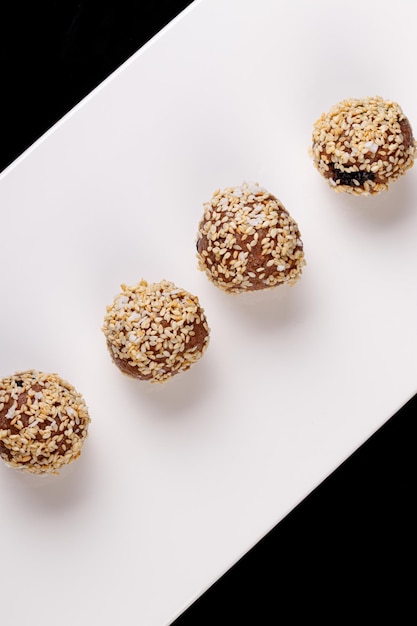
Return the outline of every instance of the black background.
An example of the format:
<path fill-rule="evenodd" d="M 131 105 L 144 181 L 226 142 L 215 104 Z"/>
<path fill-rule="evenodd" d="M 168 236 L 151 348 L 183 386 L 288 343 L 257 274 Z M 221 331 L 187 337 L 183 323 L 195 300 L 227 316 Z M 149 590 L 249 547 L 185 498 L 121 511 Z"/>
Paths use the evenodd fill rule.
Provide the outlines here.
<path fill-rule="evenodd" d="M 321 623 L 339 624 L 348 619 L 354 623 L 377 623 L 381 618 L 396 624 L 416 624 L 416 517 L 414 506 L 416 489 L 415 418 L 417 401 L 415 397 L 338 469 L 175 621 L 175 626 L 252 623 L 257 624 L 301 624 L 316 618 Z M 191 2 L 126 2 L 61 0 L 10 4 L 2 8 L 0 27 L 1 97 L 0 172 L 124 61 Z"/>

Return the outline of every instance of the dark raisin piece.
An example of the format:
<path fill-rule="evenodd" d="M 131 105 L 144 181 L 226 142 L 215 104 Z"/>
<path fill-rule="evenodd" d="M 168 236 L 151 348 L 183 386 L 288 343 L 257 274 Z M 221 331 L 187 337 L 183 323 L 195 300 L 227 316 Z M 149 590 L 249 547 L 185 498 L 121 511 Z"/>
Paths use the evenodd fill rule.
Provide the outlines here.
<path fill-rule="evenodd" d="M 339 180 L 341 184 L 350 186 L 354 187 L 356 186 L 353 181 L 355 180 L 359 182 L 359 186 L 363 186 L 364 183 L 369 180 L 373 181 L 376 175 L 372 172 L 369 172 L 362 170 L 350 172 L 346 172 L 333 166 L 334 180 Z"/>
<path fill-rule="evenodd" d="M 23 381 L 21 380 L 17 380 L 16 383 L 17 386 L 19 387 L 23 387 Z"/>

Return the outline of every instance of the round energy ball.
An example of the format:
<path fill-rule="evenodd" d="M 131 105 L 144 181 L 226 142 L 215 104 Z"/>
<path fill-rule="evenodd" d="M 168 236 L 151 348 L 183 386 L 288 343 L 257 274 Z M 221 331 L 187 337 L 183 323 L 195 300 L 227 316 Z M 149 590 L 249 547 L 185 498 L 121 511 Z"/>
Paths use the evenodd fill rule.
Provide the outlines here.
<path fill-rule="evenodd" d="M 313 128 L 311 153 L 315 167 L 326 179 L 329 185 L 337 191 L 342 191 L 357 195 L 374 195 L 384 190 L 388 190 L 389 185 L 397 180 L 413 165 L 416 152 L 416 145 L 410 123 L 398 103 L 378 97 L 369 97 L 360 99 L 346 99 L 333 106 L 328 113 L 323 113 L 315 123 Z"/>
<path fill-rule="evenodd" d="M 74 387 L 54 373 L 48 374 L 33 370 L 27 370 L 2 379 L 0 383 L 0 456 L 9 466 L 22 469 L 32 473 L 41 474 L 50 473 L 57 474 L 58 470 L 78 457 L 87 435 L 90 420 L 86 404 L 83 398 Z"/>
<path fill-rule="evenodd" d="M 164 383 L 173 376 L 188 369 L 201 358 L 207 348 L 210 332 L 204 312 L 196 296 L 166 280 L 149 284 L 142 279 L 137 285 L 130 287 L 123 284 L 121 293 L 115 297 L 113 304 L 108 306 L 104 321 L 103 331 L 107 341 L 107 346 L 113 361 L 123 373 L 140 380 Z"/>
<path fill-rule="evenodd" d="M 294 285 L 301 275 L 305 262 L 302 241 L 297 223 L 278 199 L 261 186 L 244 182 L 241 186 L 217 190 L 210 201 L 204 204 L 204 214 L 199 225 L 197 239 L 197 252 L 198 266 L 216 286 L 228 293 L 237 293 L 267 289 L 282 284 Z"/>

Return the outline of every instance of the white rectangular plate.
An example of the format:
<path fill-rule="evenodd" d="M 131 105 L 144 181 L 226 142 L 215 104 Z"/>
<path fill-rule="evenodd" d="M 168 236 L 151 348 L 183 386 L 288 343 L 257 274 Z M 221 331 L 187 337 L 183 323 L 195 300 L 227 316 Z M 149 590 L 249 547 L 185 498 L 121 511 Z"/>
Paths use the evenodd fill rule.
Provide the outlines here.
<path fill-rule="evenodd" d="M 32 477 L 0 466 L 2 561 L 0 581 L 3 623 L 28 623 L 41 614 L 43 626 L 79 624 L 167 625 L 317 485 L 417 391 L 417 169 L 413 169 L 387 193 L 368 199 L 335 194 L 314 170 L 308 153 L 313 121 L 342 98 L 378 95 L 398 101 L 417 129 L 417 91 L 414 79 L 415 44 L 409 26 L 417 21 L 417 4 L 412 0 L 336 3 L 329 0 L 282 2 L 275 0 L 197 0 L 4 172 L 0 179 L 0 205 L 2 211 L 0 377 L 27 368 L 56 372 L 73 383 L 86 398 L 92 418 L 89 438 L 80 459 L 55 479 Z M 279 197 L 300 225 L 308 264 L 297 286 L 246 296 L 228 296 L 212 286 L 196 266 L 195 236 L 203 205 L 216 189 L 255 180 Z M 101 328 L 105 310 L 123 283 L 134 284 L 143 277 L 152 282 L 166 277 L 199 296 L 213 333 L 207 354 L 191 371 L 160 387 L 127 380 L 110 362 Z"/>

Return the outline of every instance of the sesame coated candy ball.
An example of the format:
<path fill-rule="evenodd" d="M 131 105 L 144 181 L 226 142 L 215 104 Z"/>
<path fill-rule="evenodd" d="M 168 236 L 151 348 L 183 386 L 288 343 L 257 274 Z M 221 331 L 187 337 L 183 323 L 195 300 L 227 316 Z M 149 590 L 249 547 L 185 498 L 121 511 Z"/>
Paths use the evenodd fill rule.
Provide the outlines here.
<path fill-rule="evenodd" d="M 107 341 L 107 346 L 113 361 L 123 373 L 140 380 L 164 383 L 173 376 L 188 369 L 203 356 L 208 344 L 210 331 L 202 308 L 197 297 L 167 280 L 149 284 L 144 280 L 135 286 L 121 285 L 122 292 L 116 296 L 112 305 L 108 306 L 104 321 L 103 331 Z"/>
<path fill-rule="evenodd" d="M 315 167 L 327 180 L 328 184 L 336 190 L 356 195 L 374 195 L 389 188 L 390 183 L 395 182 L 413 165 L 416 152 L 416 144 L 409 121 L 397 103 L 377 97 L 343 100 L 321 116 L 314 124 L 311 153 Z"/>
<path fill-rule="evenodd" d="M 0 456 L 9 466 L 37 474 L 56 473 L 65 465 L 78 458 L 87 435 L 90 420 L 84 399 L 75 388 L 56 374 L 47 374 L 34 370 L 27 370 L 2 379 L 0 383 Z"/>
<path fill-rule="evenodd" d="M 303 247 L 298 225 L 280 201 L 265 189 L 257 184 L 244 183 L 239 186 L 216 191 L 210 201 L 204 204 L 204 214 L 199 225 L 197 239 L 197 256 L 199 269 L 205 272 L 212 283 L 226 292 L 235 294 L 243 292 L 261 290 L 284 284 L 294 285 L 300 276 L 305 263 Z"/>

